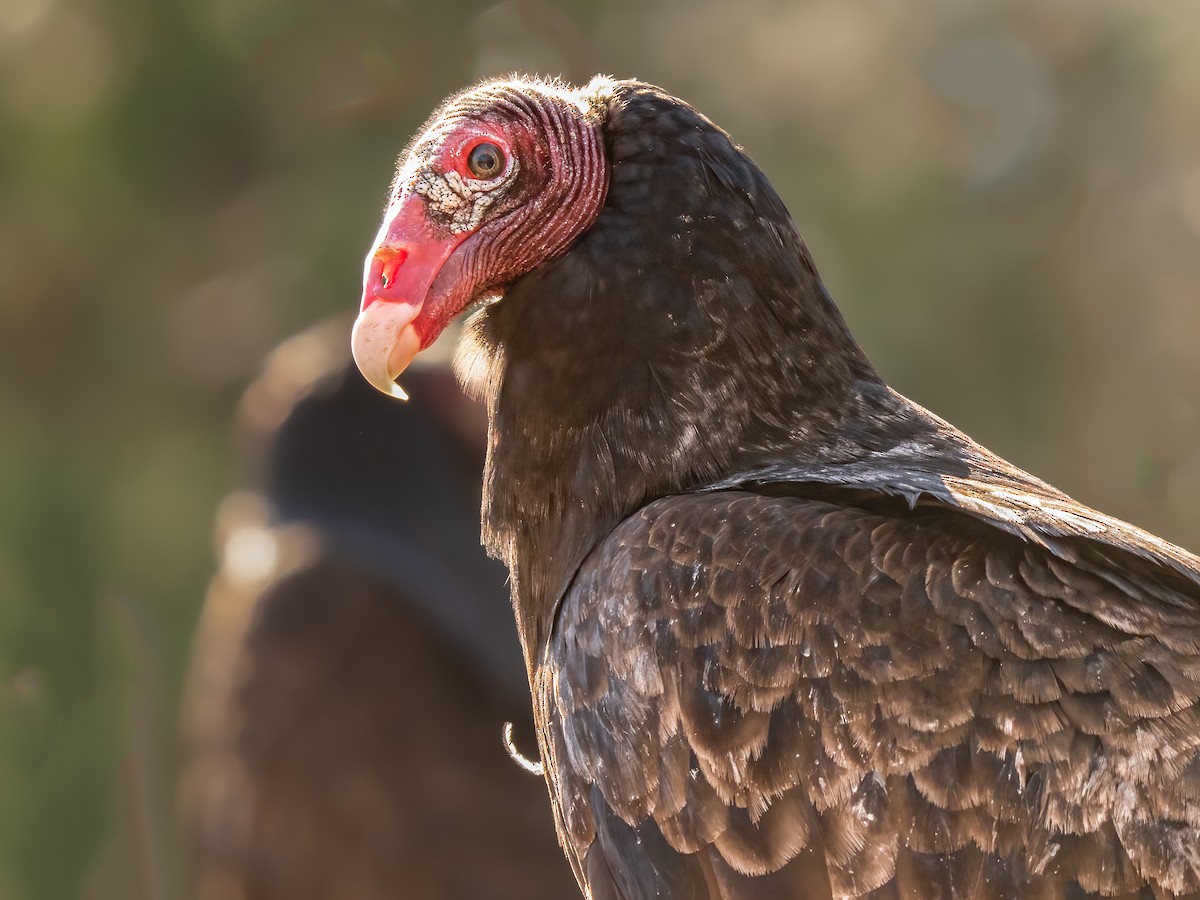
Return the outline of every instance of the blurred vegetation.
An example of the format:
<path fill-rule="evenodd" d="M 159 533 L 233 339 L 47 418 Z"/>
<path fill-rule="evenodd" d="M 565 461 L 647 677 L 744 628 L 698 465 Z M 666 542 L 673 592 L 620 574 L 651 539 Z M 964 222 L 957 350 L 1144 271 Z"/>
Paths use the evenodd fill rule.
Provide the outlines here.
<path fill-rule="evenodd" d="M 373 235 L 394 155 L 441 97 L 478 77 L 518 69 L 583 79 L 597 71 L 655 81 L 695 103 L 748 148 L 784 194 L 857 335 L 895 386 L 1005 454 L 1084 500 L 1200 550 L 1200 5 L 1182 2 L 837 2 L 478 2 L 238 0 L 3 0 L 0 20 L 0 899 L 189 897 L 186 843 L 175 825 L 176 709 L 189 638 L 212 561 L 210 530 L 215 503 L 245 478 L 233 458 L 228 427 L 237 395 L 269 347 L 312 321 L 356 305 L 362 253 Z"/>

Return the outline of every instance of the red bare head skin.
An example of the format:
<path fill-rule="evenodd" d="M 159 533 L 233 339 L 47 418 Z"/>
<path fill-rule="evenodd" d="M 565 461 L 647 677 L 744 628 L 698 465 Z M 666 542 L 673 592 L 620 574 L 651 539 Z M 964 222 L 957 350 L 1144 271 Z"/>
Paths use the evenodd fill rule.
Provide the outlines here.
<path fill-rule="evenodd" d="M 505 287 L 543 262 L 563 254 L 599 215 L 607 191 L 608 169 L 602 132 L 607 82 L 600 79 L 579 90 L 555 82 L 516 80 L 489 82 L 455 96 L 442 105 L 402 157 L 384 220 L 366 260 L 361 310 L 352 335 L 353 355 L 366 380 L 384 392 L 403 397 L 394 380 L 420 350 L 432 343 L 450 321 L 478 300 L 502 294 Z"/>

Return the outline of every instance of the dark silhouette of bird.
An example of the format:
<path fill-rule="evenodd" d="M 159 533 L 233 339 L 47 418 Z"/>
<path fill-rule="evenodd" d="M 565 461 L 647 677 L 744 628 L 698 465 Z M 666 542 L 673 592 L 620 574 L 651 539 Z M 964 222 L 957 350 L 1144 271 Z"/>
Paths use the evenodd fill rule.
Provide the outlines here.
<path fill-rule="evenodd" d="M 1200 559 L 1140 529 L 1088 508 L 1002 459 L 888 387 L 854 341 L 781 200 L 758 168 L 725 132 L 687 104 L 648 84 L 597 79 L 582 88 L 522 79 L 486 83 L 446 100 L 401 158 L 384 223 L 366 261 L 363 303 L 351 342 L 362 373 L 382 391 L 453 317 L 468 316 L 458 371 L 487 404 L 490 426 L 482 521 L 485 545 L 507 565 L 557 831 L 581 888 L 590 898 L 1039 898 L 1200 896 Z"/>
<path fill-rule="evenodd" d="M 200 900 L 364 900 L 484 898 L 558 900 L 574 889 L 545 808 L 545 788 L 511 761 L 502 746 L 501 723 L 516 721 L 532 746 L 529 695 L 500 565 L 487 559 L 478 543 L 479 477 L 483 462 L 483 414 L 462 395 L 448 370 L 425 369 L 414 377 L 421 390 L 410 407 L 400 408 L 365 385 L 346 356 L 343 321 L 304 333 L 282 345 L 242 401 L 239 430 L 248 455 L 258 456 L 260 492 L 235 494 L 221 507 L 217 529 L 222 566 L 211 584 L 195 646 L 185 719 L 189 755 L 181 793 L 194 835 Z"/>

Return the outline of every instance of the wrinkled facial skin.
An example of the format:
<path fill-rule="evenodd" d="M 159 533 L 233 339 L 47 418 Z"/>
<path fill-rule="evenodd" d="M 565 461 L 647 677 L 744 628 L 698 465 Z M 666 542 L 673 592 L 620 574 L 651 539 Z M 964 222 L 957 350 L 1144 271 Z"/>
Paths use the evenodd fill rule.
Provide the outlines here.
<path fill-rule="evenodd" d="M 402 157 L 392 192 L 393 203 L 410 196 L 422 197 L 426 216 L 432 225 L 450 234 L 465 235 L 478 230 L 486 223 L 514 209 L 541 187 L 537 173 L 544 168 L 547 154 L 546 141 L 529 123 L 514 116 L 507 118 L 494 109 L 476 109 L 474 104 L 464 102 L 458 109 L 453 101 L 436 116 Z M 503 160 L 498 172 L 484 177 L 472 171 L 470 164 L 472 150 L 485 145 L 494 146 Z M 530 174 L 523 177 L 522 169 L 528 167 Z"/>
<path fill-rule="evenodd" d="M 599 214 L 608 184 L 602 137 L 603 95 L 592 86 L 577 91 L 554 84 L 494 82 L 452 98 L 440 109 L 402 158 L 384 221 L 366 260 L 361 311 L 351 340 L 355 358 L 366 379 L 385 393 L 402 396 L 393 380 L 420 350 L 429 345 L 453 318 L 484 296 L 492 296 L 540 263 L 562 254 Z"/>
<path fill-rule="evenodd" d="M 462 234 L 477 231 L 486 219 L 499 216 L 515 207 L 520 201 L 515 195 L 515 183 L 520 171 L 519 160 L 496 134 L 483 134 L 478 141 L 470 141 L 453 156 L 461 164 L 456 168 L 446 170 L 431 166 L 424 167 L 409 179 L 405 189 L 424 198 L 426 213 L 430 220 L 452 234 Z M 459 170 L 473 147 L 488 143 L 498 146 L 505 155 L 506 167 L 500 175 L 491 179 L 474 177 L 469 171 L 465 174 Z"/>

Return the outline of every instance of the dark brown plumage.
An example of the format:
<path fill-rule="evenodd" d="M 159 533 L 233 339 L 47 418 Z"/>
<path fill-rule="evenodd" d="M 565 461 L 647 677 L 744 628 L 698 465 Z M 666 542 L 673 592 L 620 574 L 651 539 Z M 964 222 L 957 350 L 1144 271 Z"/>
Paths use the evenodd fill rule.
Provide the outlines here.
<path fill-rule="evenodd" d="M 580 886 L 592 898 L 958 897 L 1200 897 L 1200 560 L 1140 530 L 1087 508 L 980 447 L 959 431 L 888 388 L 851 338 L 785 208 L 761 172 L 716 126 L 682 102 L 646 84 L 600 80 L 578 90 L 530 82 L 490 83 L 449 100 L 403 161 L 389 214 L 369 261 L 355 348 L 362 370 L 382 389 L 450 313 L 487 298 L 471 319 L 461 369 L 489 402 L 491 433 L 484 499 L 484 542 L 508 564 L 558 830 Z M 567 236 L 535 202 L 521 174 L 533 147 L 557 162 L 547 178 L 603 187 L 598 211 Z M 481 135 L 514 160 L 506 174 L 474 182 L 455 175 L 460 157 Z M 514 274 L 507 251 L 516 234 L 547 253 Z M 474 260 L 505 259 L 499 264 L 452 265 L 463 250 Z M 431 251 L 450 261 L 426 280 Z"/>

